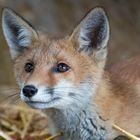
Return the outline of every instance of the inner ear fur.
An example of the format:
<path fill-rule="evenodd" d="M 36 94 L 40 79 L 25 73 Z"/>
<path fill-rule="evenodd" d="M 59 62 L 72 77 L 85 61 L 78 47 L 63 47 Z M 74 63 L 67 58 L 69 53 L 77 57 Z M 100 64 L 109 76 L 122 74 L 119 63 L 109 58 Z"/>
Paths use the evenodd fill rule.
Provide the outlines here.
<path fill-rule="evenodd" d="M 70 40 L 76 43 L 79 51 L 83 51 L 89 55 L 94 55 L 92 54 L 98 53 L 94 56 L 101 57 L 102 59 L 102 54 L 104 59 L 106 52 L 107 54 L 106 48 L 108 41 L 110 32 L 108 19 L 106 15 L 106 14 L 102 8 L 95 8 L 91 10 L 80 23 L 74 30 L 70 37 Z"/>

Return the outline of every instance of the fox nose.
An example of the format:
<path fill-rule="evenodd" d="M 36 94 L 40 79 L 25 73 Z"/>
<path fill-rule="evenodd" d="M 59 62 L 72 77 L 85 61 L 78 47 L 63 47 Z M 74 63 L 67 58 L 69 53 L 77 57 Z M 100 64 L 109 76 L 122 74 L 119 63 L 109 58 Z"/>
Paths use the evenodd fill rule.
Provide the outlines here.
<path fill-rule="evenodd" d="M 38 89 L 34 86 L 32 85 L 26 85 L 23 89 L 22 91 L 24 95 L 25 96 L 29 98 L 33 96 L 37 93 Z"/>

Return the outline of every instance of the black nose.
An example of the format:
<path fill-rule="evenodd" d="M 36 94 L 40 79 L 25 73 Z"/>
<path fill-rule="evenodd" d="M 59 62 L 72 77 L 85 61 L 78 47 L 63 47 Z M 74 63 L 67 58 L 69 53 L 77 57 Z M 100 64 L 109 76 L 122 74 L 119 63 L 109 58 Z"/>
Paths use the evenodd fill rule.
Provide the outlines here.
<path fill-rule="evenodd" d="M 30 98 L 30 97 L 34 96 L 37 92 L 38 91 L 37 88 L 32 85 L 26 85 L 23 89 L 22 91 L 24 95 L 25 96 Z"/>

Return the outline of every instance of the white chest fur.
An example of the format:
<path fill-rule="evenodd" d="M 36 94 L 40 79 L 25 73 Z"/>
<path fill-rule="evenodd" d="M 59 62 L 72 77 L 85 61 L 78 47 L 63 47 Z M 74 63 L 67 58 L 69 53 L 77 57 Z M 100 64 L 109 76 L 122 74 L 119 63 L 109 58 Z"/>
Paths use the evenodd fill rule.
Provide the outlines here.
<path fill-rule="evenodd" d="M 92 115 L 88 109 L 79 111 L 77 108 L 77 110 L 73 110 L 69 108 L 68 110 L 62 111 L 54 109 L 47 110 L 47 113 L 51 121 L 50 123 L 53 124 L 53 130 L 55 133 L 58 132 L 63 132 L 63 136 L 59 139 L 64 140 L 107 140 L 108 138 L 108 131 L 106 126 L 105 128 L 105 122 L 99 118 L 97 113 L 92 113 Z"/>

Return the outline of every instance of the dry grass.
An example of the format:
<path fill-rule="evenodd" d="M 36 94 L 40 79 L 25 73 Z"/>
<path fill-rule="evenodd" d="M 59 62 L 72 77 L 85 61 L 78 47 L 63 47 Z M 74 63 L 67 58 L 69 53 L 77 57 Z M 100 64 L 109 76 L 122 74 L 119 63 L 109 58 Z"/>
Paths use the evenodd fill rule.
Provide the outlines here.
<path fill-rule="evenodd" d="M 140 140 L 140 138 L 137 137 L 129 132 L 128 132 L 125 130 L 116 125 L 113 125 L 114 128 L 119 131 L 126 136 L 131 140 Z"/>
<path fill-rule="evenodd" d="M 46 115 L 42 113 L 42 112 L 27 108 L 26 106 L 22 105 L 17 106 L 11 105 L 7 105 L 5 106 L 0 106 L 0 140 L 55 140 L 55 138 L 60 136 L 63 133 L 58 133 L 52 137 L 49 133 Z M 113 126 L 113 127 L 129 138 L 131 139 L 129 140 L 140 140 L 140 138 L 139 138 L 128 132 L 124 130 L 116 125 Z"/>
<path fill-rule="evenodd" d="M 53 139 L 61 135 L 60 133 L 57 134 L 53 136 L 50 136 L 48 128 L 47 119 L 45 115 L 42 112 L 27 108 L 25 106 L 21 105 L 17 106 L 12 105 L 9 105 L 5 106 L 0 106 L 0 140 L 55 140 Z"/>

